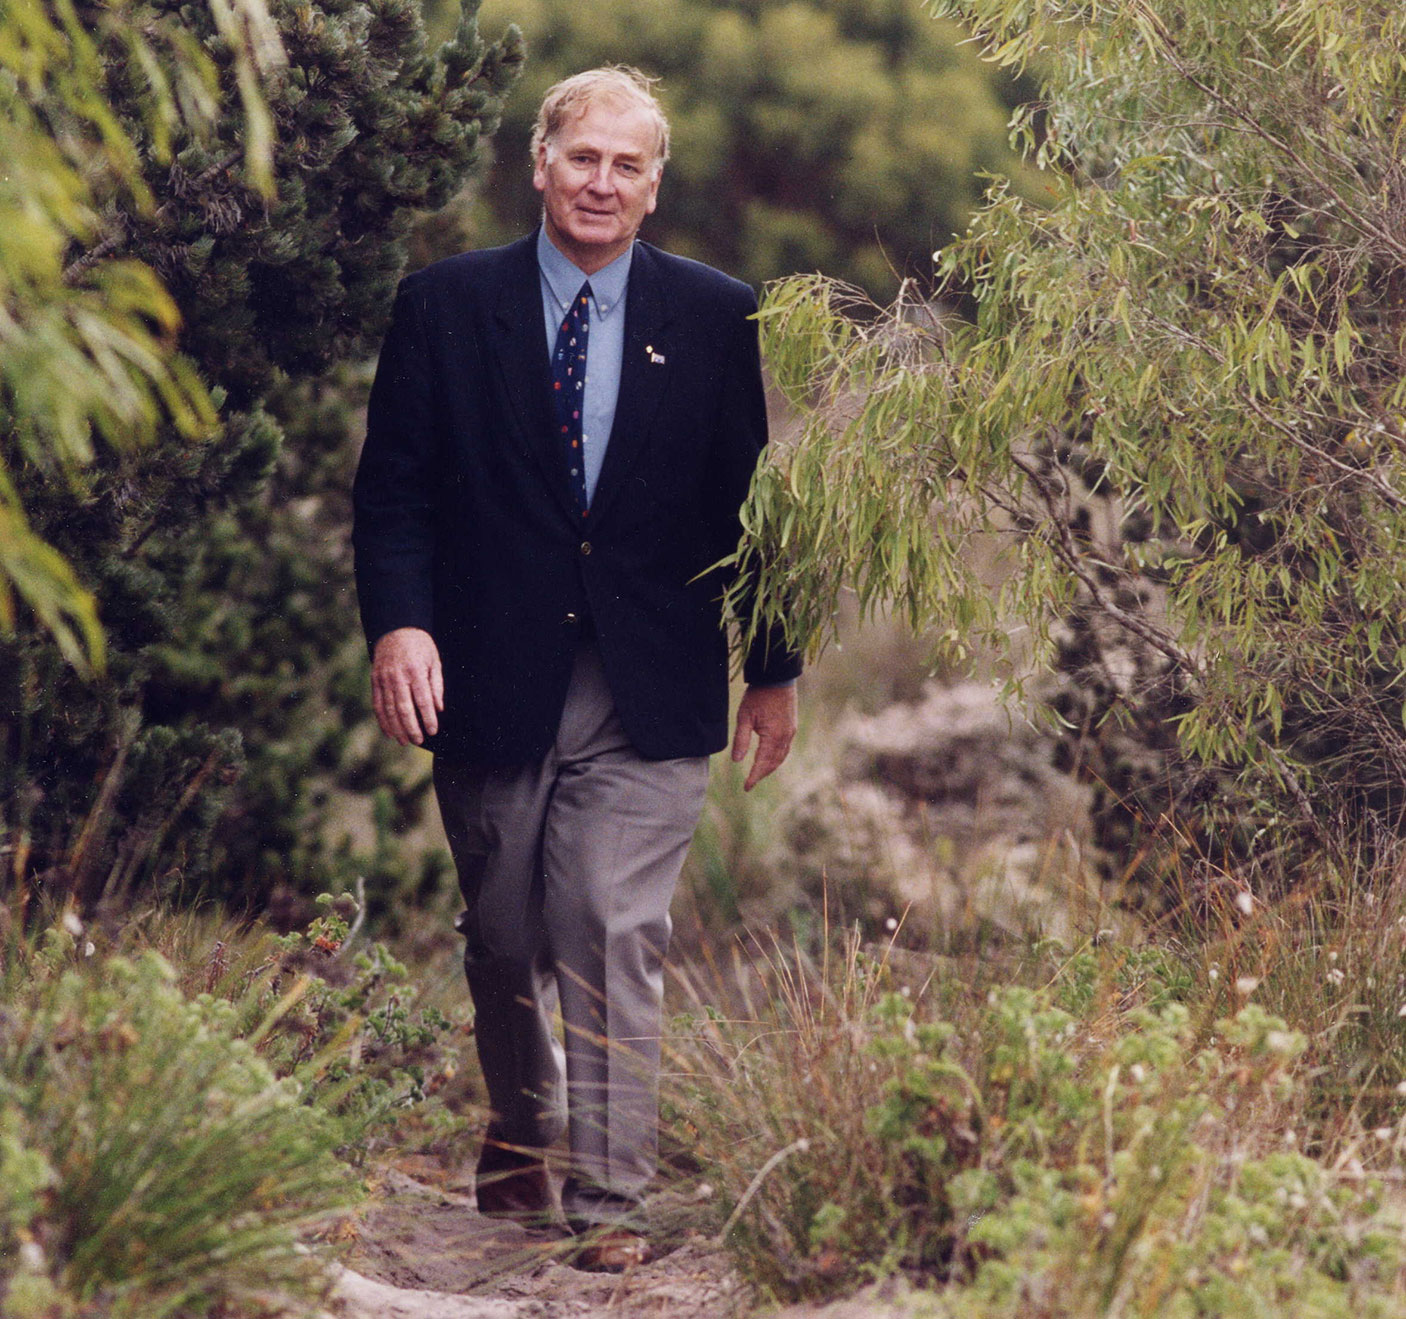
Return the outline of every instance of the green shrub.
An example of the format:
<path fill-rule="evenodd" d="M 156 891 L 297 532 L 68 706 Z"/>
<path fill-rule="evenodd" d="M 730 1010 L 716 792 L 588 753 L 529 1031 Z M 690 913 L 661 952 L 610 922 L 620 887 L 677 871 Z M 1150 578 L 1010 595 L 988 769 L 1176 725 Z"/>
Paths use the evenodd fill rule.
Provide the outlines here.
<path fill-rule="evenodd" d="M 87 967 L 55 968 L 0 1033 L 0 1121 L 6 1176 L 0 1176 L 0 1218 L 5 1258 L 22 1261 L 9 1286 L 36 1298 L 49 1286 L 77 1301 L 103 1297 L 116 1313 L 159 1315 L 225 1298 L 314 1282 L 308 1261 L 295 1251 L 295 1229 L 351 1201 L 356 1190 L 347 1168 L 333 1155 L 346 1130 L 325 1111 L 301 1102 L 298 1082 L 278 1077 L 249 1041 L 235 1035 L 235 1005 L 207 995 L 189 1000 L 178 990 L 170 963 L 152 951 L 135 958 L 105 958 L 96 975 Z"/>
<path fill-rule="evenodd" d="M 753 1279 L 782 1296 L 816 1295 L 841 1290 L 904 1265 L 942 1271 L 957 1235 L 943 1186 L 948 1174 L 975 1165 L 982 1140 L 982 1107 L 972 1082 L 952 1053 L 952 1030 L 946 1023 L 918 1021 L 902 994 L 886 992 L 883 963 L 862 953 L 854 942 L 838 973 L 811 967 L 797 948 L 788 962 L 778 949 L 755 964 L 764 998 L 759 1010 L 747 1004 L 735 1020 L 703 1007 L 677 1020 L 670 1054 L 675 1074 L 666 1094 L 665 1113 L 678 1140 L 689 1148 L 731 1213 L 724 1233 Z"/>
<path fill-rule="evenodd" d="M 450 1023 L 434 1010 L 415 1011 L 403 987 L 407 971 L 379 943 L 343 959 L 356 904 L 328 898 L 312 927 L 286 936 L 185 915 L 136 917 L 108 948 L 101 930 L 86 930 L 70 913 L 36 936 L 0 939 L 0 1310 L 8 1318 L 96 1313 L 141 1316 L 274 1312 L 326 1289 L 313 1229 L 355 1203 L 361 1191 L 351 1164 L 364 1155 L 374 1126 L 423 1097 L 445 1059 L 440 1046 Z"/>
<path fill-rule="evenodd" d="M 416 1008 L 408 970 L 383 943 L 374 942 L 347 958 L 353 936 L 348 921 L 358 910 L 350 895 L 320 895 L 316 901 L 322 912 L 306 930 L 268 938 L 261 974 L 227 986 L 242 997 L 243 1028 L 250 1029 L 261 1014 L 272 1012 L 289 979 L 298 998 L 294 1010 L 278 1019 L 262 1051 L 281 1072 L 297 1072 L 313 1100 L 370 1128 L 387 1121 L 398 1111 L 423 1102 L 438 1078 L 452 1072 L 459 1052 L 445 1043 L 455 1024 L 434 1006 Z"/>

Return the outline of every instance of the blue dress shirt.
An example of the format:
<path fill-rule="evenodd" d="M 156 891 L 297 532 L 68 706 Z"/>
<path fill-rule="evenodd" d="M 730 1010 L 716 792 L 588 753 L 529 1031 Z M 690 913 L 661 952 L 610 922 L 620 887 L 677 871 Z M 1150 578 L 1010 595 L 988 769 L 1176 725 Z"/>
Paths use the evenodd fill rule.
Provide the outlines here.
<path fill-rule="evenodd" d="M 588 502 L 593 498 L 612 429 L 618 398 L 624 347 L 625 299 L 634 247 L 589 277 L 553 245 L 544 227 L 539 230 L 536 247 L 546 331 L 546 351 L 550 359 L 560 325 L 583 283 L 589 279 L 592 291 L 582 424 L 582 449 Z"/>

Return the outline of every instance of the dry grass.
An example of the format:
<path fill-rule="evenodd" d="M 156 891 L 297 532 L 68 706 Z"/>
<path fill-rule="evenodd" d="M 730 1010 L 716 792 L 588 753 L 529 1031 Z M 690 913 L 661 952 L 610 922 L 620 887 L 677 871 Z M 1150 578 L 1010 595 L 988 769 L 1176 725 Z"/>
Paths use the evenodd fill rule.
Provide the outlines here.
<path fill-rule="evenodd" d="M 675 1024 L 669 1113 L 673 1130 L 717 1192 L 717 1228 L 750 1276 L 777 1298 L 841 1294 L 870 1279 L 901 1273 L 925 1288 L 931 1312 L 954 1316 L 1343 1315 L 1406 1313 L 1406 1202 L 1398 1163 L 1405 1148 L 1406 881 L 1389 873 L 1372 888 L 1322 884 L 1272 905 L 1234 899 L 1209 929 L 1141 947 L 1029 945 L 996 962 L 861 948 L 852 938 L 820 962 L 773 942 L 688 979 L 693 1006 Z"/>

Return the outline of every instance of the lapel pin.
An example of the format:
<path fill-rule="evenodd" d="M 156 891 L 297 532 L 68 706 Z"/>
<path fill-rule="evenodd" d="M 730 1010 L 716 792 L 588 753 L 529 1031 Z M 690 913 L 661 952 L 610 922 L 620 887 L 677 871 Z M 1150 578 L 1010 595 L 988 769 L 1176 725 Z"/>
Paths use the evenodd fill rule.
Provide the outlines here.
<path fill-rule="evenodd" d="M 661 353 L 656 353 L 651 346 L 647 346 L 646 351 L 649 352 L 651 364 L 665 364 L 666 360 L 665 356 Z"/>

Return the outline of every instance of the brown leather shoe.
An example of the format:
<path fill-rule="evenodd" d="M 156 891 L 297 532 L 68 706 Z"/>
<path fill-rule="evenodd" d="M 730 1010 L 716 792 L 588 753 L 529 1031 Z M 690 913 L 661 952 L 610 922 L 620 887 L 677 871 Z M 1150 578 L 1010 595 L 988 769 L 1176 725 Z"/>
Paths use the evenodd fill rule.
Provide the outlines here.
<path fill-rule="evenodd" d="M 626 1228 L 607 1228 L 593 1233 L 587 1238 L 587 1244 L 568 1261 L 578 1269 L 595 1272 L 622 1273 L 631 1268 L 648 1263 L 653 1259 L 653 1250 L 645 1237 Z"/>
<path fill-rule="evenodd" d="M 555 1220 L 556 1208 L 545 1160 L 540 1156 L 502 1145 L 492 1140 L 485 1140 L 475 1173 L 475 1191 L 478 1210 L 484 1216 L 511 1220 L 526 1226 L 547 1226 Z"/>

